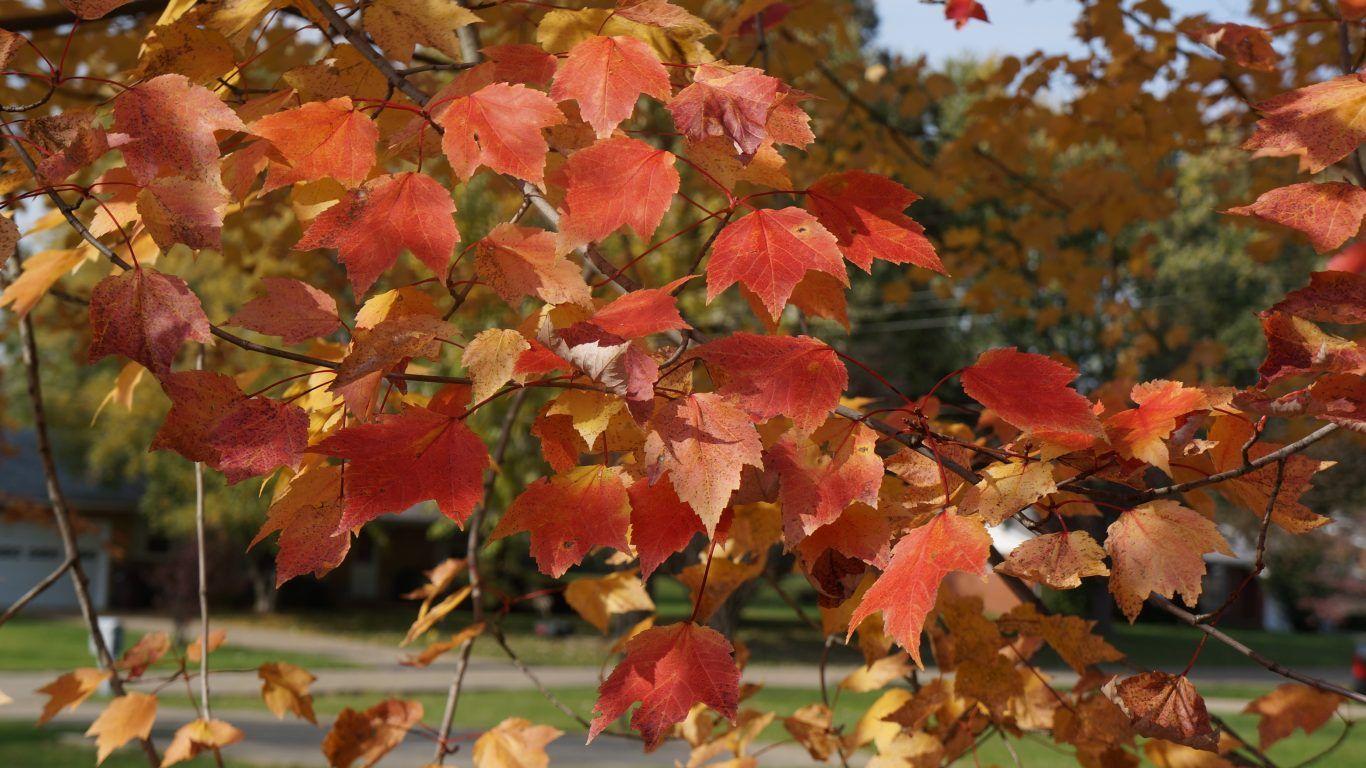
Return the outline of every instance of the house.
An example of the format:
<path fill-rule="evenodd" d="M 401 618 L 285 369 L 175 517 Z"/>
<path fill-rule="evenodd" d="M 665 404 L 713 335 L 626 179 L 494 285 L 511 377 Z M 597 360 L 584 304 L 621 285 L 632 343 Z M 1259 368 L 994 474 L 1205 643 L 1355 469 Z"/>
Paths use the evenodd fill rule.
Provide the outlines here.
<path fill-rule="evenodd" d="M 44 474 L 33 431 L 6 434 L 0 446 L 0 604 L 9 605 L 62 564 L 66 554 L 51 514 Z M 107 485 L 96 483 L 74 470 L 75 461 L 59 461 L 58 474 L 69 505 L 77 514 L 75 523 L 81 555 L 90 583 L 91 596 L 97 608 L 107 608 L 111 602 L 115 553 L 129 549 L 129 532 L 135 529 L 137 489 L 126 485 Z M 29 604 L 32 610 L 68 611 L 78 608 L 74 589 L 69 579 L 62 579 Z"/>
<path fill-rule="evenodd" d="M 1195 612 L 1206 613 L 1219 609 L 1230 594 L 1240 586 L 1254 572 L 1256 544 L 1236 530 L 1221 526 L 1221 531 L 1230 545 L 1233 556 L 1215 552 L 1204 556 L 1206 574 L 1202 583 L 1202 591 Z M 1247 627 L 1283 631 L 1289 631 L 1289 624 L 1281 607 L 1262 586 L 1259 579 L 1251 579 L 1241 590 L 1238 596 L 1224 612 L 1221 625 L 1229 627 Z M 961 594 L 975 594 L 982 597 L 989 614 L 1000 614 L 1010 609 L 1018 600 L 993 569 L 985 581 L 964 573 L 951 574 L 946 583 Z M 989 529 L 995 549 L 1004 556 L 1033 536 L 1024 526 L 1008 519 L 1003 525 Z M 1164 619 L 1157 612 L 1151 618 Z"/>
<path fill-rule="evenodd" d="M 79 470 L 80 458 L 61 451 L 62 440 L 56 435 L 58 472 L 78 533 L 78 543 L 97 610 L 179 610 L 178 602 L 194 600 L 195 566 L 188 542 L 171 540 L 150 527 L 137 507 L 142 489 L 135 483 L 102 483 Z M 433 504 L 423 504 L 398 515 L 385 515 L 371 524 L 355 542 L 344 564 L 321 580 L 305 577 L 292 580 L 270 597 L 283 606 L 321 608 L 333 606 L 395 602 L 424 582 L 423 571 L 463 547 L 464 536 L 432 541 L 427 534 L 431 524 L 442 517 Z M 62 563 L 65 551 L 52 518 L 41 461 L 32 431 L 6 433 L 0 441 L 0 607 L 11 604 Z M 275 589 L 269 570 L 270 544 L 248 554 L 245 542 L 226 542 L 211 549 L 210 587 L 216 601 L 251 605 L 254 597 Z M 69 612 L 79 608 L 70 579 L 63 579 L 30 604 L 29 611 Z M 255 590 L 247 573 L 263 571 Z"/>

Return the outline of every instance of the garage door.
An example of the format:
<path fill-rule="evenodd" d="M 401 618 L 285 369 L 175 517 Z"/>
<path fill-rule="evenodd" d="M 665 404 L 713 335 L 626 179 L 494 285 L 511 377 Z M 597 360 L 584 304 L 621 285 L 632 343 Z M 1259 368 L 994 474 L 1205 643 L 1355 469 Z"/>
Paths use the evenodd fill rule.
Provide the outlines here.
<path fill-rule="evenodd" d="M 51 528 L 25 523 L 0 523 L 0 605 L 8 606 L 61 564 L 64 552 L 59 536 Z M 91 595 L 98 610 L 107 607 L 109 560 L 104 545 L 108 535 L 107 523 L 93 523 L 96 530 L 86 533 L 78 540 L 84 565 L 90 580 Z M 66 578 L 52 586 L 32 603 L 29 607 L 49 610 L 75 610 L 78 606 L 70 579 Z"/>

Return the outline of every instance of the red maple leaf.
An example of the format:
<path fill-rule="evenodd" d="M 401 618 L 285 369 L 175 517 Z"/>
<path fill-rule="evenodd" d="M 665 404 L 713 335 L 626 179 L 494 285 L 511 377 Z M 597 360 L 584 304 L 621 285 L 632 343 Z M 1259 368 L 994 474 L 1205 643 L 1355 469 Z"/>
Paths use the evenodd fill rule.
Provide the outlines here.
<path fill-rule="evenodd" d="M 920 225 L 905 215 L 903 210 L 921 197 L 887 177 L 862 171 L 851 171 L 824 176 L 808 189 L 807 204 L 823 226 L 835 235 L 846 258 L 867 273 L 875 258 L 899 264 L 913 264 L 944 274 L 946 270 Z"/>
<path fill-rule="evenodd" d="M 1366 276 L 1358 272 L 1326 272 L 1315 272 L 1309 276 L 1309 285 L 1292 291 L 1268 310 L 1268 312 L 1282 312 L 1320 323 L 1338 323 L 1345 324 L 1366 323 Z"/>
<path fill-rule="evenodd" d="M 705 361 L 719 385 L 718 391 L 735 402 L 755 419 L 761 421 L 781 415 L 789 416 L 800 430 L 811 432 L 824 422 L 848 384 L 847 370 L 833 349 L 819 340 L 805 336 L 772 336 L 740 332 L 699 346 L 692 354 Z"/>
<path fill-rule="evenodd" d="M 586 322 L 607 333 L 626 338 L 641 338 L 651 334 L 689 329 L 690 327 L 679 312 L 672 291 L 692 277 L 687 276 L 658 288 L 646 288 L 624 294 L 598 309 Z"/>
<path fill-rule="evenodd" d="M 442 148 L 452 168 L 462 180 L 468 180 L 482 164 L 500 173 L 535 182 L 542 181 L 548 146 L 541 129 L 566 122 L 565 117 L 548 95 L 521 85 L 492 83 L 471 94 L 452 99 L 438 118 L 444 129 Z"/>
<path fill-rule="evenodd" d="M 183 244 L 193 249 L 211 248 L 221 250 L 221 234 L 224 210 L 228 202 L 228 194 L 217 179 L 203 179 L 175 176 L 164 176 L 153 180 L 138 193 L 137 209 L 148 232 L 159 247 L 168 249 L 177 244 Z"/>
<path fill-rule="evenodd" d="M 754 293 L 776 322 L 796 286 L 809 271 L 825 272 L 848 287 L 848 279 L 836 238 L 809 213 L 799 208 L 790 207 L 779 210 L 760 209 L 728 225 L 716 238 L 707 268 L 707 301 L 711 301 L 729 286 L 739 282 Z"/>
<path fill-rule="evenodd" d="M 673 154 L 633 138 L 617 137 L 600 141 L 571 155 L 564 168 L 566 192 L 565 199 L 566 213 L 562 220 L 562 231 L 570 243 L 579 244 L 603 240 L 624 225 L 628 226 L 640 237 L 647 238 L 651 236 L 668 210 L 680 183 Z"/>
<path fill-rule="evenodd" d="M 210 341 L 210 325 L 198 299 L 181 278 L 139 267 L 104 279 L 92 291 L 90 303 L 91 342 L 87 359 L 92 363 L 112 354 L 122 355 L 141 364 L 157 375 L 166 373 L 183 343 L 188 340 L 204 343 Z"/>
<path fill-rule="evenodd" d="M 1011 347 L 990 350 L 982 354 L 974 364 L 962 372 L 962 385 L 967 394 L 1017 428 L 1030 431 L 1042 438 L 1076 449 L 1084 448 L 1105 434 L 1087 399 L 1068 386 L 1077 375 L 1072 368 L 1042 355 L 1020 352 Z"/>
<path fill-rule="evenodd" d="M 1299 157 L 1301 171 L 1318 173 L 1357 149 L 1366 136 L 1366 118 L 1361 108 L 1366 101 L 1366 81 L 1361 73 L 1354 72 L 1284 93 L 1255 105 L 1256 111 L 1262 115 L 1252 136 L 1242 145 L 1243 149 L 1252 150 L 1255 157 Z"/>
<path fill-rule="evenodd" d="M 57 114 L 30 118 L 24 124 L 25 136 L 43 150 L 44 156 L 38 162 L 37 175 L 44 184 L 59 184 L 77 171 L 90 165 L 111 149 L 120 147 L 131 139 L 126 134 L 106 132 L 97 121 L 93 113 L 81 110 L 72 110 Z M 24 38 L 15 35 L 16 43 Z"/>
<path fill-rule="evenodd" d="M 762 448 L 757 430 L 749 417 L 719 394 L 704 393 L 679 397 L 659 407 L 651 419 L 645 444 L 646 464 L 655 475 L 667 471 L 679 498 L 695 510 L 710 534 L 714 532 L 732 493 L 739 488 L 743 466 L 761 467 Z"/>
<path fill-rule="evenodd" d="M 1343 271 L 1324 271 L 1311 273 L 1309 285 L 1291 292 L 1268 311 L 1282 312 L 1316 322 L 1351 324 L 1366 322 L 1366 276 L 1360 273 Z"/>
<path fill-rule="evenodd" d="M 265 293 L 246 303 L 229 319 L 228 324 L 250 329 L 264 334 L 278 336 L 287 343 L 297 343 L 313 338 L 324 337 L 334 332 L 341 324 L 336 301 L 331 295 L 299 280 L 279 277 L 267 277 L 260 280 Z"/>
<path fill-rule="evenodd" d="M 1280 312 L 1267 312 L 1262 314 L 1261 321 L 1267 342 L 1267 356 L 1258 370 L 1265 384 L 1291 376 L 1318 373 L 1341 373 L 1359 375 L 1366 373 L 1366 352 L 1355 341 L 1327 333 L 1309 321 Z"/>
<path fill-rule="evenodd" d="M 337 369 L 336 376 L 328 389 L 342 395 L 351 411 L 363 420 L 368 419 L 376 391 L 383 377 L 390 372 L 406 364 L 409 359 L 418 357 L 437 358 L 441 348 L 440 339 L 448 339 L 456 333 L 450 325 L 428 314 L 415 313 L 390 315 L 369 329 L 358 328 L 353 338 L 353 344 Z"/>
<path fill-rule="evenodd" d="M 449 192 L 431 177 L 417 171 L 379 177 L 366 182 L 358 189 L 347 193 L 341 200 L 314 219 L 294 248 L 300 250 L 328 247 L 336 248 L 357 294 L 364 294 L 383 271 L 392 266 L 404 250 L 410 251 L 443 279 L 454 248 L 459 241 L 459 233 L 452 217 L 456 207 Z"/>
<path fill-rule="evenodd" d="M 850 618 L 848 633 L 850 637 L 863 620 L 875 612 L 881 612 L 885 630 L 923 667 L 920 655 L 920 636 L 925 618 L 934 606 L 940 584 L 949 573 L 957 570 L 980 575 L 986 566 L 991 539 L 980 521 L 948 512 L 941 512 L 925 524 L 906 533 L 893 548 L 889 566 L 865 594 Z"/>
<path fill-rule="evenodd" d="M 475 267 L 478 274 L 506 302 L 515 307 L 523 297 L 532 296 L 551 304 L 571 304 L 591 305 L 591 291 L 584 279 L 580 267 L 565 257 L 560 251 L 555 234 L 544 230 L 503 223 L 494 228 L 486 237 L 478 242 Z"/>
<path fill-rule="evenodd" d="M 251 126 L 251 132 L 270 141 L 284 163 L 271 161 L 263 191 L 269 191 L 288 184 L 330 178 L 348 187 L 356 186 L 366 179 L 376 160 L 375 146 L 379 136 L 378 127 L 366 115 L 355 109 L 350 97 L 341 97 L 322 102 L 309 102 L 297 108 L 275 113 L 262 118 Z"/>
<path fill-rule="evenodd" d="M 122 91 L 114 100 L 114 129 L 128 136 L 129 141 L 121 147 L 128 168 L 139 183 L 145 184 L 164 172 L 174 175 L 217 180 L 219 150 L 214 131 L 240 131 L 246 129 L 239 117 L 211 91 L 192 83 L 182 75 L 167 73 Z"/>
<path fill-rule="evenodd" d="M 346 459 L 345 510 L 338 530 L 353 529 L 387 513 L 400 513 L 420 502 L 434 500 L 441 512 L 461 526 L 483 497 L 482 476 L 490 461 L 486 446 L 461 418 L 464 410 L 433 398 L 430 409 L 411 405 L 398 414 L 381 414 L 374 423 L 346 427 L 307 449 L 311 452 Z"/>
<path fill-rule="evenodd" d="M 547 52 L 538 45 L 528 44 L 502 44 L 484 47 L 480 51 L 491 68 L 494 81 L 499 81 L 531 85 L 549 83 L 556 72 L 557 60 L 555 56 Z"/>
<path fill-rule="evenodd" d="M 719 64 L 703 64 L 694 71 L 694 82 L 681 90 L 667 105 L 679 130 L 692 142 L 700 142 L 714 136 L 724 136 L 731 142 L 738 155 L 746 162 L 755 155 L 768 137 L 767 123 L 770 112 L 783 96 L 782 81 L 765 74 L 759 69 Z"/>
<path fill-rule="evenodd" d="M 792 433 L 785 434 L 765 452 L 765 464 L 779 476 L 784 535 L 789 546 L 795 545 L 817 529 L 836 520 L 850 504 L 857 501 L 876 507 L 883 474 L 883 461 L 875 452 L 876 434 L 870 427 L 840 419 L 811 437 Z"/>
<path fill-rule="evenodd" d="M 312 468 L 290 479 L 287 489 L 272 502 L 267 518 L 249 545 L 249 550 L 272 533 L 279 532 L 276 565 L 276 587 L 297 576 L 311 573 L 320 578 L 341 564 L 349 551 L 352 536 L 349 530 L 339 529 L 344 506 L 342 495 L 342 468 L 339 464 Z"/>
<path fill-rule="evenodd" d="M 631 510 L 631 542 L 639 555 L 642 578 L 646 578 L 670 556 L 683 550 L 696 534 L 706 532 L 702 522 L 692 508 L 680 500 L 672 485 L 665 476 L 652 483 L 643 477 L 628 488 Z"/>
<path fill-rule="evenodd" d="M 172 450 L 193 461 L 200 461 L 223 473 L 230 484 L 284 467 L 297 467 L 307 445 L 308 416 L 299 406 L 262 397 L 247 397 L 230 376 L 210 371 L 188 370 L 160 376 L 163 389 L 172 402 L 172 406 L 151 444 L 151 450 Z"/>
<path fill-rule="evenodd" d="M 596 547 L 603 546 L 625 551 L 629 550 L 628 536 L 630 513 L 627 491 L 621 480 L 619 469 L 596 465 L 576 468 L 550 478 L 540 478 L 514 500 L 491 535 L 494 540 L 525 531 L 530 533 L 532 555 L 542 573 L 558 578 Z"/>
<path fill-rule="evenodd" d="M 580 114 L 600 138 L 609 137 L 620 123 L 630 117 L 641 93 L 663 101 L 668 100 L 672 92 L 668 73 L 655 54 L 645 42 L 631 36 L 598 36 L 587 37 L 573 47 L 555 75 L 550 96 L 557 101 L 573 99 L 578 102 Z"/>
<path fill-rule="evenodd" d="M 1323 253 L 1334 250 L 1359 232 L 1363 216 L 1366 212 L 1366 190 L 1354 184 L 1339 182 L 1314 183 L 1308 182 L 1279 187 L 1263 193 L 1252 204 L 1228 209 L 1225 213 L 1253 217 L 1295 229 L 1305 234 L 1318 252 Z"/>
<path fill-rule="evenodd" d="M 947 0 L 945 7 L 945 18 L 954 22 L 955 28 L 960 29 L 970 21 L 975 19 L 985 22 L 989 21 L 986 10 L 978 0 Z"/>
<path fill-rule="evenodd" d="M 623 659 L 601 685 L 589 734 L 589 743 L 636 702 L 641 704 L 631 716 L 631 726 L 642 734 L 647 752 L 656 749 L 673 725 L 683 720 L 695 704 L 703 703 L 734 723 L 738 701 L 739 671 L 734 661 L 732 645 L 715 630 L 688 622 L 645 630 L 627 642 Z"/>

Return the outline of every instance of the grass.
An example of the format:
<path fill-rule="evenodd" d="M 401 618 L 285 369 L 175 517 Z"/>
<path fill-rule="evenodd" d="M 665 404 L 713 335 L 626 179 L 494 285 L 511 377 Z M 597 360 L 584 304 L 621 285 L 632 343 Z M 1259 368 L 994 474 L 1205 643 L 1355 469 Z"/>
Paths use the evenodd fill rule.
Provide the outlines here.
<path fill-rule="evenodd" d="M 1276 633 L 1259 630 L 1228 629 L 1228 634 L 1269 657 L 1292 668 L 1348 667 L 1351 663 L 1354 641 L 1350 634 Z M 1202 633 L 1194 628 L 1167 624 L 1144 624 L 1128 625 L 1121 622 L 1115 624 L 1110 640 L 1138 666 L 1164 668 L 1184 666 L 1197 645 Z M 1258 665 L 1222 643 L 1208 642 L 1202 652 L 1196 666 L 1196 670 L 1214 667 L 1249 667 Z"/>
<path fill-rule="evenodd" d="M 19 617 L 0 627 L 0 671 L 69 670 L 78 667 L 94 665 L 94 659 L 88 648 L 88 634 L 79 620 Z M 303 652 L 288 652 L 270 651 L 234 646 L 229 632 L 228 641 L 211 655 L 213 663 L 220 668 L 253 668 L 267 661 L 285 661 L 309 668 L 335 668 L 348 665 L 343 661 L 330 656 Z M 155 668 L 172 669 L 177 666 L 177 653 L 171 652 L 158 663 Z M 125 636 L 125 648 L 129 647 L 141 637 L 143 633 L 131 632 Z"/>
<path fill-rule="evenodd" d="M 746 605 L 736 637 L 749 648 L 753 659 L 768 663 L 815 664 L 821 655 L 822 641 L 819 632 L 796 618 L 792 610 L 771 587 L 763 585 Z M 566 637 L 540 637 L 533 632 L 539 617 L 521 612 L 508 614 L 502 621 L 511 644 L 526 662 L 539 665 L 599 665 L 609 654 L 613 642 L 573 615 L 559 617 L 573 624 L 575 633 Z M 380 610 L 344 612 L 295 612 L 268 616 L 240 615 L 233 620 L 268 626 L 340 634 L 396 647 L 416 613 L 416 605 Z M 1276 660 L 1296 668 L 1348 667 L 1354 640 L 1346 634 L 1279 633 L 1232 629 L 1229 634 Z M 1172 624 L 1156 623 L 1132 625 L 1117 620 L 1107 638 L 1139 666 L 1161 668 L 1183 667 L 1200 641 L 1199 630 Z M 684 619 L 691 610 L 686 590 L 673 579 L 659 578 L 651 584 L 661 623 Z M 1195 669 L 1254 668 L 1257 664 L 1219 643 L 1207 643 Z M 801 604 L 811 619 L 818 618 L 813 592 L 800 576 L 791 576 L 782 581 L 784 590 Z M 831 656 L 831 664 L 857 664 L 860 658 L 855 651 L 836 645 Z M 475 644 L 475 655 L 496 656 L 502 652 L 490 642 Z M 468 622 L 468 614 L 460 611 L 445 622 L 446 631 Z M 1062 668 L 1063 664 L 1046 651 L 1039 658 L 1050 667 Z"/>

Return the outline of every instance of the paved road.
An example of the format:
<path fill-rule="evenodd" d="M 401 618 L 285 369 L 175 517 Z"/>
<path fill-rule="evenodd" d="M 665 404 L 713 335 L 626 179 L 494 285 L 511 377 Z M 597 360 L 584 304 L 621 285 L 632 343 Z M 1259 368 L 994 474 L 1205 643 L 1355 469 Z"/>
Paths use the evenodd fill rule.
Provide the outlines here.
<path fill-rule="evenodd" d="M 243 730 L 247 738 L 225 750 L 227 756 L 262 766 L 321 766 L 324 762 L 320 746 L 326 732 L 326 723 L 316 726 L 296 719 L 276 720 L 266 712 L 214 712 Z M 655 753 L 644 755 L 638 741 L 603 735 L 591 745 L 584 745 L 584 734 L 571 732 L 561 736 L 547 747 L 552 766 L 592 766 L 600 768 L 625 768 L 674 765 L 675 761 L 687 762 L 688 748 L 681 742 L 668 742 Z M 381 762 L 381 766 L 422 766 L 431 761 L 435 747 L 434 739 L 415 731 Z M 190 709 L 164 708 L 159 710 L 152 736 L 163 749 L 177 728 L 194 718 L 196 714 Z M 773 768 L 810 766 L 811 762 L 804 751 L 788 744 L 769 750 L 764 765 Z M 466 746 L 452 758 L 448 758 L 448 765 L 469 766 L 468 752 L 479 732 L 457 732 Z M 95 707 L 82 707 L 92 712 L 63 713 L 54 723 L 83 727 L 88 725 Z M 71 734 L 70 740 L 88 745 L 88 741 Z"/>

